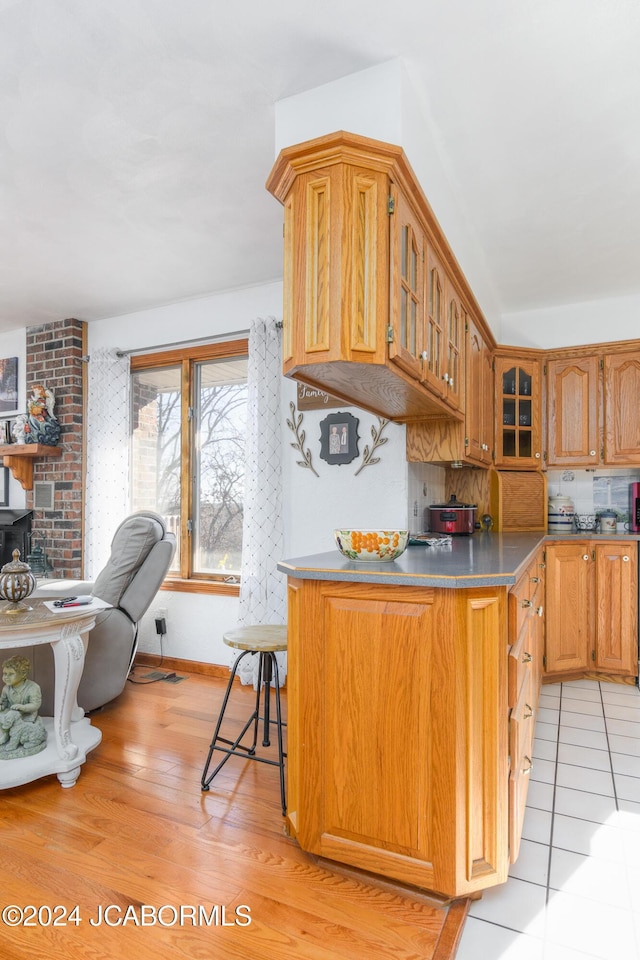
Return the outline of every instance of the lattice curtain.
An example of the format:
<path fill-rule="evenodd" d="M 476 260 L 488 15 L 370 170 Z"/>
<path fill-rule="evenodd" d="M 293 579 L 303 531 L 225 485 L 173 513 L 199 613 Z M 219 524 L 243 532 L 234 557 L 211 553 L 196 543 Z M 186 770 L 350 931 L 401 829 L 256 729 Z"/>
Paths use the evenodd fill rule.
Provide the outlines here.
<path fill-rule="evenodd" d="M 274 317 L 256 319 L 251 323 L 249 335 L 248 386 L 248 434 L 247 438 L 239 621 L 240 625 L 271 624 L 286 624 L 286 577 L 277 571 L 276 565 L 283 555 L 282 464 L 282 424 L 280 404 L 281 382 L 281 329 Z M 240 666 L 241 682 L 257 684 L 257 656 L 245 658 Z M 277 654 L 281 684 L 286 676 L 286 654 Z"/>
<path fill-rule="evenodd" d="M 111 541 L 118 525 L 129 513 L 129 456 L 130 386 L 129 359 L 114 349 L 101 348 L 91 352 L 88 369 L 87 477 L 86 483 L 84 573 L 85 578 L 93 580 L 108 560 Z"/>

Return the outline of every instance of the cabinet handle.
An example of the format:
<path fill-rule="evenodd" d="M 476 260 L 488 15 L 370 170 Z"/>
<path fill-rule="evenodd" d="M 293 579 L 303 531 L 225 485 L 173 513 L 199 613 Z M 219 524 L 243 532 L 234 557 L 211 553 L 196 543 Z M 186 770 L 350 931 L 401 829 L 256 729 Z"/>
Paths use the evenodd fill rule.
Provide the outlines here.
<path fill-rule="evenodd" d="M 442 378 L 445 382 L 449 382 L 449 375 L 450 374 L 446 373 L 444 374 L 443 374 Z"/>
<path fill-rule="evenodd" d="M 454 387 L 454 383 L 453 378 L 449 378 L 449 385 L 452 389 Z"/>
<path fill-rule="evenodd" d="M 524 719 L 528 719 L 532 717 L 533 715 L 533 710 L 532 708 L 529 704 L 525 703 L 525 706 Z"/>
<path fill-rule="evenodd" d="M 536 583 L 536 584 L 541 582 L 541 578 L 539 577 L 531 577 L 530 580 L 531 583 Z"/>
<path fill-rule="evenodd" d="M 532 662 L 532 658 L 533 659 L 531 654 L 525 651 L 522 656 L 521 661 L 523 663 L 527 663 Z"/>
<path fill-rule="evenodd" d="M 590 450 L 589 453 L 590 456 L 596 456 L 596 451 L 594 450 Z"/>
<path fill-rule="evenodd" d="M 530 774 L 533 765 L 530 757 L 526 756 L 523 758 L 527 765 L 522 768 L 522 773 L 526 775 Z"/>
<path fill-rule="evenodd" d="M 628 562 L 629 560 L 629 556 L 624 555 L 622 558 L 624 562 Z"/>
<path fill-rule="evenodd" d="M 420 358 L 424 361 L 426 361 L 428 359 L 428 355 L 426 350 L 425 350 L 421 352 Z"/>
<path fill-rule="evenodd" d="M 523 608 L 531 607 L 533 605 L 531 600 L 527 599 L 523 599 L 521 604 Z"/>
<path fill-rule="evenodd" d="M 544 612 L 543 606 L 539 606 L 536 612 L 539 617 L 542 617 Z"/>
<path fill-rule="evenodd" d="M 590 558 L 588 554 L 584 554 L 582 558 L 584 561 L 588 561 Z"/>
<path fill-rule="evenodd" d="M 545 569 L 546 567 L 546 563 L 542 562 L 537 565 L 542 569 Z"/>
<path fill-rule="evenodd" d="M 538 452 L 535 453 L 535 458 L 538 459 L 541 457 L 541 454 Z"/>

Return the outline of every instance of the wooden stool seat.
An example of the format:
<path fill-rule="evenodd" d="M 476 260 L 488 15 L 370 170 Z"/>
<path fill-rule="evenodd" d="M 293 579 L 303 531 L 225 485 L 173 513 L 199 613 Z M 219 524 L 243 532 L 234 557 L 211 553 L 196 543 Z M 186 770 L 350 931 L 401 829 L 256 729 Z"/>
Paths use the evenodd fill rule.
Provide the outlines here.
<path fill-rule="evenodd" d="M 223 634 L 223 642 L 227 645 L 234 648 L 248 651 L 263 652 L 282 652 L 287 650 L 287 625 L 254 625 L 241 627 L 230 630 Z"/>
<path fill-rule="evenodd" d="M 278 665 L 275 653 L 287 651 L 287 625 L 266 625 L 242 626 L 223 633 L 223 643 L 241 651 L 234 662 L 201 778 L 201 789 L 208 792 L 210 783 L 230 756 L 239 756 L 279 767 L 282 814 L 286 816 L 286 802 L 284 768 L 285 753 L 283 749 L 282 729 L 287 725 L 282 719 L 281 712 Z M 257 690 L 254 710 L 234 741 L 223 737 L 220 732 L 225 712 L 239 664 L 245 657 L 258 655 Z M 270 747 L 270 729 L 272 725 L 276 726 L 278 746 L 278 761 L 256 755 L 259 721 L 263 721 L 263 733 L 262 746 Z M 272 680 L 273 680 L 276 711 L 276 719 L 272 720 L 270 714 L 270 703 Z M 209 768 L 215 751 L 220 751 L 225 755 L 210 773 Z M 249 729 L 252 729 L 252 741 L 249 746 L 241 742 Z"/>

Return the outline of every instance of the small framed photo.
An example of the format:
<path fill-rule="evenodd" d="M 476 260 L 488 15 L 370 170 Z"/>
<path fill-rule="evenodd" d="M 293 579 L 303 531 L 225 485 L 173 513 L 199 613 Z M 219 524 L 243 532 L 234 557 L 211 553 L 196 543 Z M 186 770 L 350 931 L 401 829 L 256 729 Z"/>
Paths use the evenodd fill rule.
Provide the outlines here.
<path fill-rule="evenodd" d="M 320 457 L 330 464 L 335 465 L 347 464 L 358 456 L 358 434 L 357 430 L 359 421 L 349 413 L 339 412 L 329 415 L 320 422 L 321 434 L 320 438 L 321 446 Z"/>
<path fill-rule="evenodd" d="M 9 506 L 9 467 L 0 467 L 0 508 Z"/>

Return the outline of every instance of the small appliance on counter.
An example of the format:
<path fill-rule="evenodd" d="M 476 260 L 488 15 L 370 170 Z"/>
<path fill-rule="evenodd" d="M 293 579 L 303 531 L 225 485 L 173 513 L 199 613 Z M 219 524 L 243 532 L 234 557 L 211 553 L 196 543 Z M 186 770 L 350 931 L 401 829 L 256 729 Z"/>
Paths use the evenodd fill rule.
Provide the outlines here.
<path fill-rule="evenodd" d="M 640 533 L 640 482 L 634 482 L 630 484 L 630 502 L 629 525 L 629 532 Z"/>
<path fill-rule="evenodd" d="M 458 502 L 456 495 L 452 494 L 449 501 L 444 504 L 433 504 L 428 507 L 429 519 L 429 528 L 432 533 L 440 533 L 452 535 L 472 535 L 476 527 L 476 519 L 477 505 Z"/>

